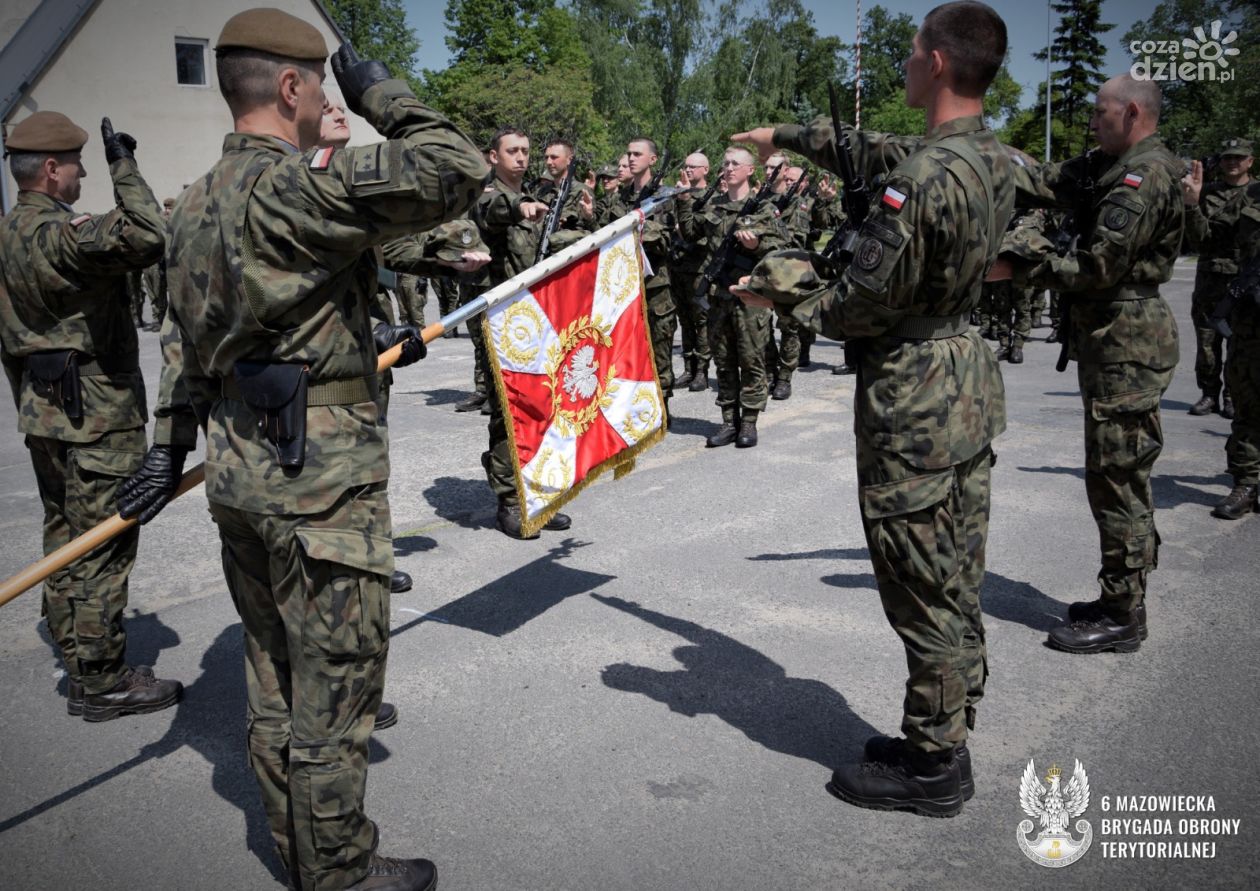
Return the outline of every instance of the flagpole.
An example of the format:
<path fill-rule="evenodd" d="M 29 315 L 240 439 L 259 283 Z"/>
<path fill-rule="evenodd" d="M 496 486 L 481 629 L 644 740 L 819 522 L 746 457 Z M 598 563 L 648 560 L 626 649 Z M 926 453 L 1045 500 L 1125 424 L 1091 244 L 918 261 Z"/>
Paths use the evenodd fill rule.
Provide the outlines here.
<path fill-rule="evenodd" d="M 667 188 L 646 201 L 636 210 L 605 226 L 556 254 L 527 269 L 423 329 L 420 338 L 427 344 L 440 337 L 449 329 L 461 324 L 510 298 L 589 252 L 616 238 L 641 223 L 649 215 L 665 206 L 677 196 L 691 190 Z M 43 581 L 50 575 L 89 553 L 137 523 L 137 519 L 115 514 L 0 584 L 0 607 Z M 184 474 L 172 498 L 177 498 L 204 482 L 205 467 L 203 462 Z M 402 353 L 401 343 L 378 355 L 377 374 L 395 365 Z"/>

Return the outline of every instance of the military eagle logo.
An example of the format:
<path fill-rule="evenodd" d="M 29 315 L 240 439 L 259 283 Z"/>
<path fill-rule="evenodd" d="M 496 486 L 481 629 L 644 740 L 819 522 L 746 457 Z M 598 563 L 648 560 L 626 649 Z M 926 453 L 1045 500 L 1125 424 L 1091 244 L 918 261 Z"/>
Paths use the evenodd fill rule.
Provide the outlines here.
<path fill-rule="evenodd" d="M 1078 758 L 1067 786 L 1062 786 L 1062 770 L 1053 764 L 1044 776 L 1049 788 L 1042 785 L 1031 758 L 1021 777 L 1019 797 L 1022 809 L 1030 817 L 1039 822 L 1041 830 L 1034 840 L 1027 837 L 1036 825 L 1032 820 L 1021 820 L 1017 836 L 1021 848 L 1030 859 L 1049 867 L 1065 866 L 1080 858 L 1092 842 L 1092 828 L 1087 820 L 1079 820 L 1075 825 L 1075 831 L 1084 835 L 1079 841 L 1068 830 L 1070 820 L 1083 814 L 1088 807 L 1090 795 L 1087 774 Z"/>
<path fill-rule="evenodd" d="M 594 359 L 594 347 L 588 344 L 574 351 L 565 370 L 563 388 L 571 400 L 575 401 L 589 399 L 595 392 L 598 386 L 597 372 L 600 364 Z"/>

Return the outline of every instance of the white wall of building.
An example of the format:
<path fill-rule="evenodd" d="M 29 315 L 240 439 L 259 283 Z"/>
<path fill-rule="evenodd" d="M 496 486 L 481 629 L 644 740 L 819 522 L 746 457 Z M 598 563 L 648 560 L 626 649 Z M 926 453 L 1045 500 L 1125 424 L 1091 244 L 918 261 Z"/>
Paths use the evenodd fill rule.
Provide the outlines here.
<path fill-rule="evenodd" d="M 114 203 L 100 136 L 100 118 L 109 115 L 116 130 L 128 132 L 138 140 L 137 162 L 159 201 L 175 195 L 219 160 L 224 135 L 231 130 L 232 120 L 218 91 L 212 47 L 225 22 L 236 13 L 262 4 L 257 0 L 99 0 L 5 123 L 6 131 L 31 113 L 45 109 L 64 113 L 91 134 L 82 156 L 87 173 L 77 208 L 89 212 L 107 211 Z M 176 79 L 176 37 L 206 40 L 206 86 L 180 85 Z M 319 27 L 331 52 L 339 45 L 336 36 L 322 14 L 310 0 L 266 0 L 266 5 L 280 8 Z M 352 144 L 371 143 L 382 138 L 365 120 L 351 114 Z M 16 196 L 18 190 L 4 167 L 8 195 Z M 336 87 L 330 67 L 326 84 Z"/>

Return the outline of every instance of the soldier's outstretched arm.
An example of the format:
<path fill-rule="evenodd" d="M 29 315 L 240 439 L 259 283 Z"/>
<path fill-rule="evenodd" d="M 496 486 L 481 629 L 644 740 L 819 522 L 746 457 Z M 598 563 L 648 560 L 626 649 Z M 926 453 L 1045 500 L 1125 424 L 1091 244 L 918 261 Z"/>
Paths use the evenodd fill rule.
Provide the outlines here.
<path fill-rule="evenodd" d="M 829 116 L 819 116 L 806 125 L 786 124 L 772 128 L 760 128 L 731 136 L 733 142 L 752 142 L 765 157 L 774 149 L 782 149 L 795 152 L 805 157 L 813 163 L 836 174 L 832 145 L 835 140 L 834 128 Z M 921 138 L 861 130 L 842 124 L 848 133 L 853 153 L 855 170 L 869 181 L 877 176 L 889 174 L 898 163 L 918 148 Z"/>
<path fill-rule="evenodd" d="M 124 133 L 115 133 L 107 117 L 102 122 L 106 158 L 113 183 L 116 207 L 107 213 L 96 215 L 80 214 L 59 227 L 41 227 L 39 237 L 45 240 L 42 252 L 59 270 L 75 275 L 124 272 L 148 267 L 159 260 L 165 247 L 165 224 L 156 198 L 140 173 L 134 155 L 136 140 Z"/>

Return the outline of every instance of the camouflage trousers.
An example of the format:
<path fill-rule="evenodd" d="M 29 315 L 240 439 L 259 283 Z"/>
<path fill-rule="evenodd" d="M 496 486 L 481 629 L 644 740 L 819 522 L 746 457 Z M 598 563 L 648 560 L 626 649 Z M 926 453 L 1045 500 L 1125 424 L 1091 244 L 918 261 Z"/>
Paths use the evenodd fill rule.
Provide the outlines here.
<path fill-rule="evenodd" d="M 43 586 L 43 614 L 70 676 L 83 684 L 86 693 L 101 693 L 115 686 L 125 662 L 125 635 L 122 616 L 128 600 L 128 578 L 135 561 L 139 536 L 139 527 L 135 525 L 48 578 Z M 72 443 L 33 435 L 26 438 L 44 511 L 43 546 L 46 555 L 116 514 L 115 493 L 122 482 L 141 467 L 146 449 L 145 431 L 143 427 L 107 433 L 91 443 Z"/>
<path fill-rule="evenodd" d="M 1223 396 L 1230 397 L 1230 391 L 1225 370 L 1227 341 L 1209 322 L 1213 311 L 1225 293 L 1227 287 L 1234 276 L 1227 273 L 1215 273 L 1201 268 L 1197 273 L 1191 305 L 1191 319 L 1195 331 L 1196 343 L 1195 374 L 1197 386 L 1203 395 L 1218 399 L 1222 397 L 1222 382 L 1225 381 Z"/>
<path fill-rule="evenodd" d="M 718 384 L 717 405 L 724 410 L 739 407 L 746 411 L 760 412 L 767 405 L 768 385 L 765 361 L 766 344 L 771 334 L 772 311 L 766 308 L 750 307 L 728 296 L 715 298 L 711 303 L 710 326 L 711 345 Z"/>
<path fill-rule="evenodd" d="M 425 325 L 425 305 L 428 297 L 427 289 L 421 286 L 421 278 L 413 274 L 405 273 L 398 273 L 396 294 L 399 310 L 399 317 L 402 324 L 414 324 L 422 329 Z"/>
<path fill-rule="evenodd" d="M 126 273 L 126 285 L 130 300 L 134 319 L 137 326 L 144 324 L 144 311 L 145 293 L 143 285 L 143 270 L 131 270 Z"/>
<path fill-rule="evenodd" d="M 168 302 L 168 295 L 165 286 L 165 275 L 160 268 L 162 264 L 154 264 L 143 271 L 143 285 L 151 302 L 153 317 L 153 321 L 159 323 L 165 318 Z"/>
<path fill-rule="evenodd" d="M 1175 369 L 1155 369 L 1132 362 L 1100 364 L 1078 363 L 1077 373 L 1084 406 L 1085 479 L 1088 501 L 1099 532 L 1101 559 L 1099 578 L 1102 602 L 1115 612 L 1129 612 L 1144 600 L 1148 572 L 1158 567 L 1158 538 L 1150 479 L 1153 466 L 1164 446 L 1159 400 L 1171 382 Z"/>
<path fill-rule="evenodd" d="M 1246 341 L 1235 339 L 1226 371 L 1235 409 L 1235 415 L 1231 423 L 1231 433 L 1226 445 L 1228 468 L 1236 485 L 1256 485 L 1260 480 L 1260 340 Z"/>
<path fill-rule="evenodd" d="M 672 364 L 674 336 L 678 325 L 678 317 L 668 283 L 662 286 L 648 285 L 647 296 L 649 333 L 658 377 L 662 391 L 667 397 L 672 395 L 675 377 Z"/>
<path fill-rule="evenodd" d="M 681 332 L 682 355 L 686 362 L 698 362 L 706 366 L 711 360 L 711 352 L 708 328 L 709 310 L 700 308 L 695 299 L 702 270 L 671 269 L 671 290 Z"/>
<path fill-rule="evenodd" d="M 799 364 L 803 349 L 808 344 L 812 345 L 815 335 L 812 329 L 803 326 L 794 319 L 781 315 L 775 324 L 780 334 L 779 341 L 776 346 L 772 331 L 767 339 L 767 377 L 773 376 L 774 381 L 790 381 Z"/>
<path fill-rule="evenodd" d="M 1031 293 L 1029 289 L 1014 287 L 1010 281 L 993 283 L 992 324 L 1000 346 L 1023 346 L 1031 335 Z"/>
<path fill-rule="evenodd" d="M 483 315 L 469 320 L 466 326 L 473 346 L 474 356 L 474 388 L 477 393 L 486 394 L 490 392 L 489 377 L 489 361 L 486 351 Z M 473 301 L 484 291 L 476 284 L 460 282 L 458 306 L 463 306 Z"/>
<path fill-rule="evenodd" d="M 923 752 L 947 752 L 964 743 L 973 726 L 988 674 L 985 638 L 979 596 L 984 573 L 989 517 L 992 452 L 989 446 L 965 462 L 937 471 L 926 471 L 859 438 L 857 453 L 862 521 L 884 612 L 904 645 L 908 667 L 902 729 L 907 739 Z"/>
<path fill-rule="evenodd" d="M 453 276 L 436 276 L 429 279 L 430 288 L 436 297 L 440 314 L 446 315 L 453 311 L 459 303 L 459 282 Z"/>
<path fill-rule="evenodd" d="M 330 509 L 313 516 L 255 514 L 211 502 L 210 511 L 219 528 L 225 577 L 244 632 L 249 759 L 258 782 L 273 838 L 290 873 L 305 891 L 343 888 L 363 878 L 376 841 L 376 828 L 364 812 L 369 739 L 382 699 L 389 638 L 390 598 L 388 580 L 393 568 L 391 522 L 384 481 L 348 490 Z"/>
<path fill-rule="evenodd" d="M 501 408 L 497 389 L 492 386 L 489 398 L 491 412 L 488 425 L 488 446 L 481 459 L 491 490 L 500 501 L 512 504 L 517 504 L 519 499 L 515 484 L 515 469 L 507 427 L 507 419 Z"/>

